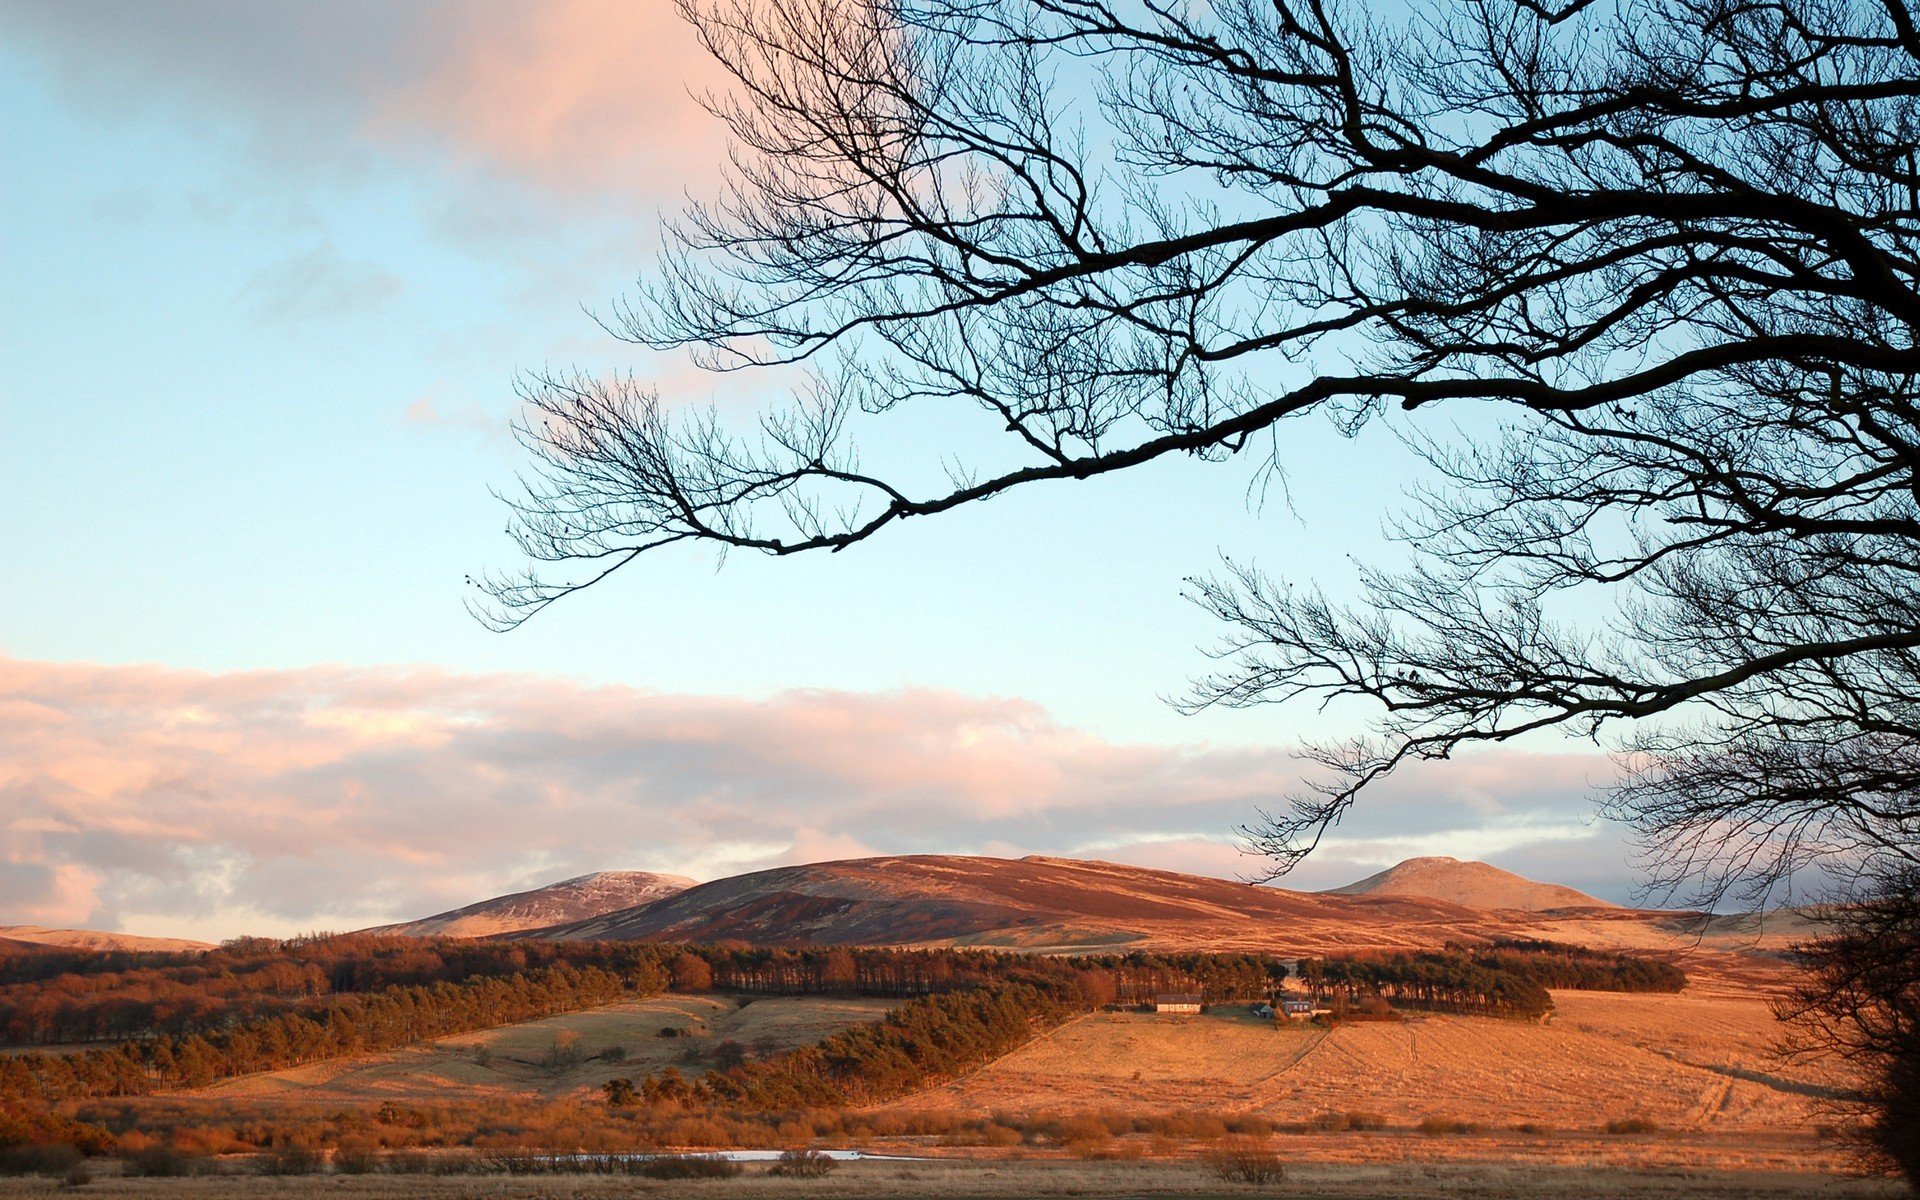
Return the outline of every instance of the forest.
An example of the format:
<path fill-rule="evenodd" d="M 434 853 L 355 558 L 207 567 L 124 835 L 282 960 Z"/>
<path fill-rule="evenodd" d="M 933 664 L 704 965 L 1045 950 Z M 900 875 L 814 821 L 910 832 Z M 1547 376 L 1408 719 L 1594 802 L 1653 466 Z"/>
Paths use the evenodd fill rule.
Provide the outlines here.
<path fill-rule="evenodd" d="M 1686 973 L 1672 964 L 1634 956 L 1601 954 L 1584 948 L 1541 941 L 1502 941 L 1485 948 L 1451 945 L 1442 950 L 1358 955 L 1335 959 L 1304 959 L 1300 964 L 1301 979 L 1312 992 L 1329 994 L 1349 1003 L 1380 997 L 1393 1006 L 1532 1019 L 1544 1016 L 1554 1008 L 1549 988 L 1631 992 L 1677 992 L 1686 985 Z"/>

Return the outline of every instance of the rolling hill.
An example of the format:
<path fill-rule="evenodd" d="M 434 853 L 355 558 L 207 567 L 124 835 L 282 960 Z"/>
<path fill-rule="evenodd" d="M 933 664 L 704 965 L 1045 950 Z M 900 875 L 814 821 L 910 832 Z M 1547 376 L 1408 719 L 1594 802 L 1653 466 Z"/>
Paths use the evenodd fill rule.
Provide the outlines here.
<path fill-rule="evenodd" d="M 694 885 L 692 878 L 641 871 L 607 871 L 580 876 L 531 890 L 500 896 L 412 921 L 378 927 L 363 932 L 415 936 L 485 937 L 591 919 L 669 897 Z"/>
<path fill-rule="evenodd" d="M 1461 864 L 1463 876 L 1501 884 L 1469 893 L 1489 908 L 1423 895 L 1298 891 L 1104 862 L 1035 856 L 1018 859 L 920 854 L 780 867 L 697 885 L 665 898 L 580 920 L 505 934 L 514 938 L 740 942 L 769 946 L 829 945 L 964 946 L 1033 952 L 1176 951 L 1247 951 L 1291 957 L 1373 950 L 1412 950 L 1506 939 L 1538 939 L 1677 958 L 1695 978 L 1739 990 L 1778 985 L 1787 969 L 1783 956 L 1796 937 L 1791 923 L 1707 920 L 1705 914 L 1625 908 L 1477 864 Z M 1535 910 L 1515 901 L 1576 897 L 1579 903 Z"/>
<path fill-rule="evenodd" d="M 1041 951 L 1140 948 L 1275 949 L 1308 954 L 1357 948 L 1414 948 L 1508 936 L 1543 936 L 1536 922 L 1427 896 L 1308 893 L 1110 863 L 1033 856 L 1017 860 L 967 856 L 924 855 L 851 860 L 771 869 L 699 885 L 662 900 L 519 934 L 532 937 L 708 941 L 738 940 L 756 944 L 974 945 Z"/>
<path fill-rule="evenodd" d="M 195 952 L 213 949 L 209 943 L 185 939 L 146 936 L 103 931 L 51 928 L 29 925 L 0 925 L 0 939 L 39 946 L 82 951 Z"/>
<path fill-rule="evenodd" d="M 1569 908 L 1614 908 L 1619 907 L 1563 885 L 1537 882 L 1482 862 L 1436 856 L 1409 859 L 1359 881 L 1322 893 L 1332 895 L 1400 896 L 1432 899 L 1479 909 L 1504 909 L 1540 912 Z"/>

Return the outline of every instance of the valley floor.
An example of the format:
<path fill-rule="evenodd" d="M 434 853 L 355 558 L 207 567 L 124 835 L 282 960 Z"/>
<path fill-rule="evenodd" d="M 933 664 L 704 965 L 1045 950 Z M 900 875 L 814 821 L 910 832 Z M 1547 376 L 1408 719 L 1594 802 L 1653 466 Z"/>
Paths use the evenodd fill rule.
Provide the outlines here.
<path fill-rule="evenodd" d="M 1169 1110 L 1255 1113 L 1281 1123 L 1308 1121 L 1326 1114 L 1358 1114 L 1403 1127 L 1445 1120 L 1505 1132 L 1521 1125 L 1564 1134 L 1600 1132 L 1611 1122 L 1642 1121 L 1668 1133 L 1724 1134 L 1735 1140 L 1811 1134 L 1834 1120 L 1830 1099 L 1842 1083 L 1818 1064 L 1787 1064 L 1774 1052 L 1782 1031 L 1764 996 L 1689 992 L 1674 995 L 1556 991 L 1556 1009 L 1548 1023 L 1412 1013 L 1397 1022 L 1347 1024 L 1331 1031 L 1306 1024 L 1278 1027 L 1233 1009 L 1187 1018 L 1131 1013 L 1097 1014 L 1069 1023 L 955 1084 L 912 1096 L 895 1107 L 924 1111 L 955 1107 L 980 1111 Z"/>

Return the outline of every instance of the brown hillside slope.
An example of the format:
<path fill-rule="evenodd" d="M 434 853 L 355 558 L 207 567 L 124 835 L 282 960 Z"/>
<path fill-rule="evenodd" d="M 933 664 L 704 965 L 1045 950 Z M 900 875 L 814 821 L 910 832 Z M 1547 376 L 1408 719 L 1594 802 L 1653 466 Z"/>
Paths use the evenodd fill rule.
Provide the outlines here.
<path fill-rule="evenodd" d="M 594 918 L 666 898 L 695 885 L 695 880 L 680 876 L 638 871 L 606 871 L 580 876 L 535 889 L 496 897 L 413 921 L 378 927 L 364 932 L 412 936 L 485 937 Z"/>
<path fill-rule="evenodd" d="M 1703 943 L 1688 915 L 1603 907 L 1545 913 L 1479 909 L 1422 897 L 1309 893 L 1102 862 L 1036 857 L 1014 860 L 966 856 L 925 855 L 862 859 L 779 868 L 716 881 L 637 908 L 515 935 L 555 938 L 715 941 L 734 940 L 763 945 L 963 945 L 1038 951 L 1129 949 L 1250 950 L 1294 956 L 1371 949 L 1413 949 L 1507 937 L 1544 938 L 1596 946 L 1675 952 L 1697 962 L 1705 955 L 1746 960 L 1752 947 Z"/>
<path fill-rule="evenodd" d="M 1327 894 L 1424 897 L 1480 909 L 1509 909 L 1538 912 L 1567 908 L 1610 908 L 1619 907 L 1563 885 L 1537 882 L 1482 862 L 1438 856 L 1409 859 L 1354 883 L 1328 890 Z"/>
<path fill-rule="evenodd" d="M 60 929 L 28 925 L 0 926 L 0 938 L 43 946 L 85 951 L 184 952 L 204 951 L 214 948 L 208 943 L 184 939 L 146 936 L 93 930 Z"/>

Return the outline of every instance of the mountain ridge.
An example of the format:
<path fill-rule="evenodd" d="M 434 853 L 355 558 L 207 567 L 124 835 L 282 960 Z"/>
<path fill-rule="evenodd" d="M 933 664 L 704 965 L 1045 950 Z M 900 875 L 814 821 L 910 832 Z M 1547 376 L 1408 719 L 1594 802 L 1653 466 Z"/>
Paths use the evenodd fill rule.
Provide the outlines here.
<path fill-rule="evenodd" d="M 1442 856 L 1426 856 L 1407 859 L 1365 878 L 1343 886 L 1326 890 L 1323 894 L 1415 896 L 1446 901 L 1480 909 L 1543 912 L 1574 908 L 1617 908 L 1622 907 L 1563 885 L 1540 882 L 1482 862 Z"/>
<path fill-rule="evenodd" d="M 489 898 L 423 918 L 370 928 L 360 932 L 406 936 L 490 937 L 515 933 L 523 930 L 584 920 L 663 899 L 694 885 L 695 880 L 682 876 L 642 871 L 598 871 L 534 888 Z"/>
<path fill-rule="evenodd" d="M 1304 892 L 1121 864 L 1035 855 L 1019 859 L 950 855 L 907 855 L 777 867 L 701 884 L 660 900 L 581 920 L 509 934 L 517 938 L 740 942 L 769 945 L 962 945 L 1040 951 L 1181 947 L 1252 950 L 1282 944 L 1305 954 L 1361 947 L 1381 950 L 1428 948 L 1454 941 L 1485 941 L 1504 936 L 1543 936 L 1525 912 L 1497 914 L 1447 900 L 1417 895 Z"/>

